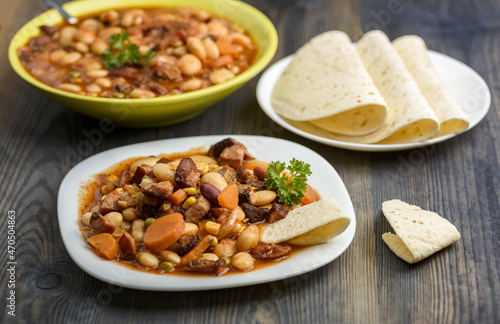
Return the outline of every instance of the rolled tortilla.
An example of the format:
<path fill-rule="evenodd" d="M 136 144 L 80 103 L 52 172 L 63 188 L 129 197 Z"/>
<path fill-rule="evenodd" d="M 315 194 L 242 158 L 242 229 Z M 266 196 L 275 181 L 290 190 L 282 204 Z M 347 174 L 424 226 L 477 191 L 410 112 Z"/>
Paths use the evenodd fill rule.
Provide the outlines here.
<path fill-rule="evenodd" d="M 279 114 L 288 119 L 296 121 L 308 121 L 317 126 L 339 134 L 359 136 L 370 133 L 378 129 L 384 124 L 387 114 L 387 107 L 385 102 L 362 63 L 348 36 L 340 31 L 331 31 L 316 36 L 297 51 L 292 61 L 279 78 L 272 92 L 272 106 Z"/>
<path fill-rule="evenodd" d="M 364 35 L 357 44 L 357 52 L 387 104 L 388 108 L 388 113 L 385 125 L 373 133 L 362 136 L 347 136 L 332 134 L 333 139 L 349 142 L 368 144 L 373 143 L 388 144 L 418 142 L 426 140 L 436 135 L 439 129 L 439 122 L 435 114 L 399 55 L 383 32 L 375 30 Z"/>
<path fill-rule="evenodd" d="M 289 212 L 285 218 L 262 227 L 260 234 L 261 241 L 265 243 L 279 243 L 285 241 L 294 245 L 313 245 L 323 243 L 341 234 L 349 226 L 351 219 L 347 214 L 333 198 L 324 198 L 310 204 L 296 208 Z"/>
<path fill-rule="evenodd" d="M 401 37 L 393 41 L 393 45 L 400 56 L 431 107 L 435 113 L 440 123 L 440 129 L 436 136 L 440 136 L 452 133 L 458 133 L 464 131 L 468 128 L 469 123 L 464 113 L 453 98 L 449 90 L 444 83 L 431 63 L 425 43 L 420 37 L 412 35 Z"/>
<path fill-rule="evenodd" d="M 409 263 L 415 263 L 452 244 L 460 238 L 460 234 L 454 225 L 434 212 L 423 210 L 417 206 L 411 205 L 400 200 L 395 199 L 383 202 L 382 208 L 383 213 L 396 234 L 388 233 L 383 233 L 382 238 L 391 250 L 399 257 Z"/>

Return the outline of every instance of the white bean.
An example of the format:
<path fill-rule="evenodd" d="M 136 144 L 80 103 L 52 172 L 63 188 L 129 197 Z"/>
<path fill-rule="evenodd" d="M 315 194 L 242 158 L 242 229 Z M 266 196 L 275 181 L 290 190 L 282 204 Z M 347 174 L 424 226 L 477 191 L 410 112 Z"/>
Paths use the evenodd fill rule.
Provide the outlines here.
<path fill-rule="evenodd" d="M 95 80 L 95 83 L 101 87 L 106 88 L 110 88 L 112 85 L 112 83 L 110 79 L 106 78 L 99 78 Z"/>
<path fill-rule="evenodd" d="M 268 190 L 262 190 L 260 191 L 254 192 L 250 192 L 249 197 L 249 201 L 252 205 L 257 206 L 262 206 L 270 203 L 275 200 L 276 196 L 276 192 Z"/>
<path fill-rule="evenodd" d="M 199 258 L 199 260 L 207 260 L 218 261 L 219 259 L 219 258 L 216 254 L 212 253 L 203 253 Z"/>
<path fill-rule="evenodd" d="M 153 172 L 156 178 L 157 177 L 159 180 L 164 181 L 169 181 L 173 184 L 175 184 L 175 176 L 176 170 L 174 166 L 170 163 L 167 164 L 163 163 L 158 163 L 153 166 Z"/>
<path fill-rule="evenodd" d="M 132 226 L 132 230 L 131 234 L 134 238 L 137 243 L 141 243 L 143 240 L 143 238 L 145 230 L 144 224 L 144 220 L 140 219 L 137 219 L 133 221 Z"/>
<path fill-rule="evenodd" d="M 244 252 L 240 252 L 236 254 L 235 254 L 232 259 L 232 263 L 231 263 L 233 267 L 239 270 L 247 270 L 254 266 L 254 261 L 252 257 L 249 253 Z"/>
<path fill-rule="evenodd" d="M 67 54 L 67 52 L 63 50 L 57 50 L 55 51 L 50 53 L 50 61 L 54 63 L 59 61 L 60 60 Z"/>
<path fill-rule="evenodd" d="M 123 217 L 121 213 L 117 212 L 109 212 L 111 213 L 107 213 L 104 217 L 108 219 L 115 227 L 115 228 L 119 228 L 121 225 L 123 221 Z"/>
<path fill-rule="evenodd" d="M 65 65 L 69 65 L 74 63 L 81 59 L 82 58 L 82 54 L 78 52 L 70 52 L 62 57 L 61 59 L 61 63 Z"/>
<path fill-rule="evenodd" d="M 136 257 L 139 263 L 145 267 L 154 268 L 158 266 L 159 262 L 158 258 L 154 255 L 148 252 L 139 252 Z"/>
<path fill-rule="evenodd" d="M 105 50 L 109 48 L 109 46 L 107 42 L 103 39 L 101 38 L 97 38 L 92 42 L 91 46 L 91 50 L 94 54 L 101 55 Z"/>
<path fill-rule="evenodd" d="M 142 159 L 140 159 L 134 162 L 130 165 L 130 171 L 134 174 L 138 166 L 145 164 L 150 166 L 154 166 L 157 162 L 159 160 L 158 157 L 154 156 L 150 156 Z"/>
<path fill-rule="evenodd" d="M 63 83 L 59 85 L 58 88 L 65 91 L 74 92 L 76 93 L 81 91 L 82 90 L 80 86 L 78 85 L 71 84 L 67 83 Z"/>
<path fill-rule="evenodd" d="M 72 26 L 66 26 L 61 29 L 59 40 L 59 43 L 63 46 L 70 46 L 72 42 L 74 37 L 78 30 L 76 27 Z"/>
<path fill-rule="evenodd" d="M 76 42 L 78 43 L 74 43 L 73 48 L 82 53 L 86 53 L 89 52 L 89 47 L 86 43 L 80 42 Z"/>
<path fill-rule="evenodd" d="M 198 226 L 196 224 L 187 222 L 186 224 L 185 222 L 185 228 L 183 234 L 183 235 L 187 235 L 194 234 L 198 232 Z"/>
<path fill-rule="evenodd" d="M 221 191 L 228 185 L 226 180 L 225 180 L 223 176 L 216 172 L 208 172 L 208 173 L 204 175 L 201 179 L 201 183 L 202 183 L 206 182 L 211 184 Z"/>
<path fill-rule="evenodd" d="M 259 230 L 256 225 L 251 225 L 247 227 L 240 233 L 236 242 L 236 246 L 238 249 L 238 251 L 245 252 L 243 251 L 248 251 L 257 245 L 259 240 Z"/>
<path fill-rule="evenodd" d="M 137 89 L 132 90 L 129 95 L 132 98 L 151 98 L 156 97 L 156 94 L 153 92 L 145 89 L 139 88 L 135 88 Z"/>
<path fill-rule="evenodd" d="M 207 37 L 202 40 L 202 42 L 205 48 L 207 56 L 207 58 L 212 59 L 218 58 L 220 55 L 219 49 L 218 48 L 216 44 L 211 38 Z"/>
<path fill-rule="evenodd" d="M 209 80 L 214 84 L 219 84 L 227 81 L 235 77 L 235 74 L 231 71 L 225 68 L 220 68 L 222 69 L 216 70 L 210 74 Z"/>
<path fill-rule="evenodd" d="M 102 90 L 97 84 L 93 83 L 86 86 L 86 91 L 90 93 L 100 93 Z"/>
<path fill-rule="evenodd" d="M 236 250 L 236 245 L 234 241 L 230 239 L 222 239 L 214 248 L 214 253 L 220 258 L 227 257 L 231 257 L 235 254 Z"/>
<path fill-rule="evenodd" d="M 130 207 L 128 208 L 127 208 L 122 211 L 122 215 L 124 219 L 130 222 L 133 222 L 136 218 L 137 220 L 137 216 L 135 212 L 135 208 L 131 207 Z"/>
<path fill-rule="evenodd" d="M 86 225 L 89 225 L 90 218 L 92 214 L 91 212 L 87 212 L 83 214 L 81 218 L 82 223 Z"/>
<path fill-rule="evenodd" d="M 107 76 L 109 72 L 108 70 L 102 69 L 99 69 L 95 70 L 91 70 L 86 73 L 87 77 L 92 78 L 102 78 Z"/>
<path fill-rule="evenodd" d="M 205 47 L 200 39 L 196 37 L 188 37 L 186 41 L 186 47 L 188 51 L 195 55 L 199 58 L 203 60 L 207 58 L 207 53 Z"/>
<path fill-rule="evenodd" d="M 198 57 L 192 54 L 185 54 L 178 60 L 177 65 L 183 74 L 188 75 L 193 75 L 200 71 L 202 67 L 202 63 Z"/>
<path fill-rule="evenodd" d="M 197 78 L 192 78 L 190 79 L 185 81 L 180 84 L 179 87 L 183 92 L 192 91 L 199 89 L 202 85 L 202 80 Z"/>

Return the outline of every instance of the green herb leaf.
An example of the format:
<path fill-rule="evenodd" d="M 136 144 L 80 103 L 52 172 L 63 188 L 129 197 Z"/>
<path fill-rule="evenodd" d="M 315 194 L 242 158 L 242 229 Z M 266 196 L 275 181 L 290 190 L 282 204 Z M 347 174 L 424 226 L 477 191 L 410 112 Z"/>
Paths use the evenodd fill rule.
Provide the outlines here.
<path fill-rule="evenodd" d="M 145 64 L 156 55 L 156 52 L 150 50 L 143 58 L 137 45 L 133 43 L 126 44 L 126 41 L 129 40 L 129 35 L 125 30 L 120 33 L 114 34 L 110 36 L 108 40 L 110 48 L 104 51 L 101 56 L 104 64 L 107 69 L 115 69 L 128 63 L 135 64 L 141 64 L 141 57 L 142 59 L 142 64 Z"/>
<path fill-rule="evenodd" d="M 286 164 L 278 161 L 274 161 L 269 164 L 266 173 L 264 181 L 267 188 L 271 190 L 277 190 L 277 193 L 279 201 L 291 207 L 300 203 L 307 189 L 307 183 L 306 183 L 308 176 L 312 174 L 309 164 L 294 158 L 290 161 L 290 165 L 286 166 Z M 290 176 L 286 174 L 285 169 L 289 171 Z"/>

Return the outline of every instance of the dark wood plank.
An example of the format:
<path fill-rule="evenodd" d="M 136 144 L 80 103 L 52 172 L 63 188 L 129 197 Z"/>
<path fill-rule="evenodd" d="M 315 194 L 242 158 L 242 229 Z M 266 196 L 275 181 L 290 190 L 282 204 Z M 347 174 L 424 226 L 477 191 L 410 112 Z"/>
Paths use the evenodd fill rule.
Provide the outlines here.
<path fill-rule="evenodd" d="M 109 134 L 99 134 L 99 122 L 72 112 L 46 98 L 18 78 L 8 65 L 6 51 L 0 52 L 0 184 L 0 208 L 4 220 L 8 210 L 15 210 L 17 217 L 16 257 L 18 261 L 16 289 L 17 322 L 154 322 L 165 321 L 183 323 L 217 322 L 260 323 L 405 323 L 500 323 L 500 260 L 499 256 L 500 206 L 500 86 L 498 80 L 500 60 L 499 4 L 495 1 L 401 1 L 402 10 L 386 19 L 383 12 L 389 10 L 388 2 L 371 0 L 354 1 L 254 0 L 249 2 L 267 14 L 278 30 L 281 42 L 273 62 L 294 52 L 310 38 L 321 32 L 332 29 L 344 29 L 354 41 L 375 22 L 392 38 L 411 33 L 422 35 L 430 48 L 454 57 L 471 66 L 486 80 L 492 93 L 492 107 L 487 117 L 478 127 L 452 140 L 426 148 L 392 153 L 355 152 L 333 148 L 300 137 L 273 123 L 260 109 L 255 97 L 256 78 L 227 98 L 194 119 L 177 125 L 155 129 L 115 129 Z M 344 181 L 353 201 L 357 217 L 357 231 L 353 243 L 338 259 L 315 271 L 286 280 L 247 287 L 201 292 L 148 292 L 115 287 L 91 277 L 76 266 L 64 249 L 57 222 L 56 200 L 58 188 L 63 177 L 75 164 L 87 157 L 113 147 L 156 139 L 213 134 L 251 134 L 278 137 L 301 143 L 322 155 L 335 167 Z M 381 211 L 381 202 L 392 198 L 398 198 L 438 212 L 456 225 L 462 236 L 454 245 L 415 265 L 408 265 L 393 254 L 381 239 L 383 233 L 391 230 Z M 8 10 L 0 11 L 0 37 L 5 45 L 23 23 L 46 8 L 42 3 L 25 0 L 11 3 Z M 1 295 L 6 297 L 7 275 L 0 276 Z M 6 223 L 2 221 L 1 244 L 6 247 Z M 0 322 L 11 321 L 11 317 L 2 311 Z M 1 252 L 0 263 L 5 266 L 8 254 Z"/>

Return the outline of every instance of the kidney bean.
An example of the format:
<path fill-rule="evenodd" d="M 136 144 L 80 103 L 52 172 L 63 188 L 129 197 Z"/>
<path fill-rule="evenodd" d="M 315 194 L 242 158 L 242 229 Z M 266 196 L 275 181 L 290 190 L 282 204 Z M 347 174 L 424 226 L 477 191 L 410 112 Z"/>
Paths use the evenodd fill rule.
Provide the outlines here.
<path fill-rule="evenodd" d="M 220 193 L 220 190 L 218 189 L 213 185 L 207 182 L 203 182 L 200 186 L 200 191 L 203 196 L 210 202 L 212 206 L 218 206 L 218 200 L 217 198 Z"/>

